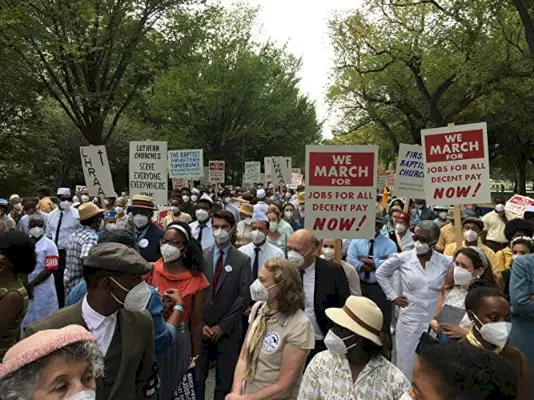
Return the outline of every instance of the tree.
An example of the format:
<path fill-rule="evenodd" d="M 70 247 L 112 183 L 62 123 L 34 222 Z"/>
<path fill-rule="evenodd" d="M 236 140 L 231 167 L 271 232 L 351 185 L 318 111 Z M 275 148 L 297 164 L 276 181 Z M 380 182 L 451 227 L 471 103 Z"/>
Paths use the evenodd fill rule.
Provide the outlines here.
<path fill-rule="evenodd" d="M 46 0 L 0 0 L 0 8 L 2 15 L 0 26 L 0 46 L 10 47 L 12 56 L 21 60 L 29 75 L 41 81 L 50 96 L 54 98 L 90 144 L 104 144 L 112 135 L 121 116 L 152 77 L 152 72 L 159 59 L 159 49 L 154 43 L 161 39 L 155 27 L 161 17 L 181 6 L 186 0 L 58 0 L 53 2 Z"/>
<path fill-rule="evenodd" d="M 157 78 L 152 96 L 149 100 L 150 119 L 159 123 L 162 137 L 168 137 L 170 148 L 204 148 L 205 159 L 221 159 L 226 161 L 227 175 L 238 181 L 246 160 L 263 160 L 263 156 L 280 155 L 293 156 L 295 165 L 304 161 L 304 144 L 318 140 L 320 127 L 317 121 L 313 102 L 299 92 L 297 76 L 301 63 L 283 48 L 278 48 L 271 43 L 257 44 L 252 38 L 252 29 L 256 14 L 255 10 L 242 7 L 229 10 L 213 5 L 201 13 L 189 14 L 176 14 L 170 23 L 165 37 L 171 38 L 167 46 L 172 62 L 168 69 Z M 186 53 L 174 50 L 183 47 L 184 42 L 188 44 L 190 50 Z"/>

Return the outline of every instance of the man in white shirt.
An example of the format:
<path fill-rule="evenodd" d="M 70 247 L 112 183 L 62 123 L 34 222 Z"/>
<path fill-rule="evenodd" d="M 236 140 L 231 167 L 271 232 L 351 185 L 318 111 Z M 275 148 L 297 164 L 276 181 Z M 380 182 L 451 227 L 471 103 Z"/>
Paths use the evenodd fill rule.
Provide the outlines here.
<path fill-rule="evenodd" d="M 226 189 L 222 192 L 222 193 L 220 197 L 223 199 L 224 205 L 224 209 L 227 211 L 231 212 L 234 216 L 236 220 L 236 223 L 239 222 L 239 214 L 238 207 L 233 203 L 232 202 L 232 196 L 230 190 Z"/>
<path fill-rule="evenodd" d="M 211 218 L 213 205 L 213 201 L 211 197 L 205 193 L 204 193 L 198 201 L 196 205 L 195 216 L 196 220 L 190 224 L 192 234 L 201 244 L 202 248 L 204 251 L 214 246 L 215 243 L 212 232 L 212 225 Z"/>
<path fill-rule="evenodd" d="M 62 308 L 65 300 L 63 278 L 66 262 L 66 252 L 67 242 L 70 236 L 80 227 L 78 210 L 72 207 L 71 201 L 72 196 L 69 188 L 58 188 L 57 195 L 60 201 L 60 206 L 52 211 L 48 216 L 46 227 L 46 236 L 52 240 L 58 248 L 59 254 L 59 264 L 58 268 L 54 273 L 54 277 L 59 307 Z"/>
<path fill-rule="evenodd" d="M 30 200 L 25 200 L 23 206 L 23 212 L 24 214 L 18 224 L 17 229 L 23 232 L 27 235 L 29 235 L 29 230 L 28 225 L 30 216 L 37 214 L 43 218 L 45 225 L 46 230 L 46 225 L 48 218 L 48 214 L 37 209 L 37 202 Z"/>
<path fill-rule="evenodd" d="M 264 189 L 262 188 L 261 188 L 257 190 L 256 195 L 257 202 L 254 206 L 254 212 L 256 213 L 260 213 L 267 214 L 268 210 L 268 206 L 265 200 L 266 193 Z"/>

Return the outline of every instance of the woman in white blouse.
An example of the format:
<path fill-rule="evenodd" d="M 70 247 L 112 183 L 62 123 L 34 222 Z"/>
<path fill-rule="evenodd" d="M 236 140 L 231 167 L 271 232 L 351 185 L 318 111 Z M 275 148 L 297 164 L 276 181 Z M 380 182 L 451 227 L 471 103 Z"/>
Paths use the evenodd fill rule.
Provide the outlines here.
<path fill-rule="evenodd" d="M 388 299 L 392 301 L 401 308 L 396 329 L 397 367 L 412 381 L 412 367 L 416 356 L 415 351 L 421 334 L 428 330 L 429 324 L 433 318 L 440 292 L 448 271 L 454 267 L 454 263 L 452 259 L 434 251 L 434 247 L 438 240 L 440 233 L 439 227 L 433 221 L 422 221 L 415 229 L 414 239 L 415 245 L 413 250 L 394 255 L 382 264 L 376 271 L 377 280 Z M 390 279 L 398 270 L 403 290 L 403 295 L 399 296 L 390 284 Z"/>

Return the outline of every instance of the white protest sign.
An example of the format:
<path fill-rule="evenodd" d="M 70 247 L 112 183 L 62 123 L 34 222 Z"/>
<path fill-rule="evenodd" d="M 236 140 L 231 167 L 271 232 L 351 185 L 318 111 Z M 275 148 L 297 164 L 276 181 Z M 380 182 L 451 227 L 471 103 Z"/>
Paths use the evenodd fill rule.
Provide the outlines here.
<path fill-rule="evenodd" d="M 261 163 L 259 162 L 245 162 L 245 171 L 243 181 L 245 184 L 249 184 L 251 185 L 255 183 L 259 183 L 261 179 Z"/>
<path fill-rule="evenodd" d="M 212 184 L 220 184 L 225 182 L 225 162 L 223 161 L 209 161 L 209 183 Z"/>
<path fill-rule="evenodd" d="M 386 185 L 390 191 L 391 191 L 394 186 L 395 178 L 395 170 L 388 170 L 385 172 L 386 180 Z"/>
<path fill-rule="evenodd" d="M 292 189 L 296 189 L 297 187 L 298 186 L 302 184 L 303 179 L 303 175 L 299 173 L 292 172 L 291 177 L 291 184 L 288 186 Z"/>
<path fill-rule="evenodd" d="M 192 150 L 174 150 L 168 151 L 169 178 L 187 178 L 197 180 L 204 176 L 203 161 L 203 149 L 194 149 Z"/>
<path fill-rule="evenodd" d="M 78 193 L 82 191 L 85 187 L 85 185 L 76 185 L 75 188 L 75 192 Z"/>
<path fill-rule="evenodd" d="M 519 195 L 515 195 L 505 204 L 505 210 L 508 217 L 517 218 L 523 218 L 524 213 L 526 208 L 534 205 L 534 199 L 524 196 Z"/>
<path fill-rule="evenodd" d="M 306 146 L 306 187 L 305 208 L 306 212 L 305 229 L 312 230 L 319 239 L 329 238 L 340 239 L 373 238 L 375 234 L 377 167 L 378 146 Z"/>
<path fill-rule="evenodd" d="M 201 186 L 208 186 L 209 182 L 209 167 L 203 167 L 203 175 L 200 179 L 199 182 Z"/>
<path fill-rule="evenodd" d="M 176 178 L 171 180 L 173 181 L 172 182 L 173 190 L 178 190 L 188 186 L 188 178 Z"/>
<path fill-rule="evenodd" d="M 395 184 L 392 193 L 397 197 L 402 197 L 412 199 L 426 199 L 425 195 L 424 178 L 424 157 L 422 147 L 418 145 L 400 144 L 395 179 Z"/>
<path fill-rule="evenodd" d="M 292 159 L 291 157 L 273 157 L 272 166 L 272 178 L 271 182 L 276 186 L 284 186 L 291 183 Z"/>
<path fill-rule="evenodd" d="M 378 192 L 381 193 L 382 193 L 384 188 L 386 185 L 386 174 L 384 173 L 379 173 L 378 171 L 377 176 L 377 185 L 376 187 Z"/>
<path fill-rule="evenodd" d="M 264 171 L 265 183 L 273 181 L 272 180 L 273 168 L 274 157 L 265 157 L 264 160 Z"/>
<path fill-rule="evenodd" d="M 85 180 L 90 196 L 117 197 L 113 184 L 112 177 L 110 171 L 106 150 L 105 146 L 81 146 L 80 150 L 82 166 Z"/>
<path fill-rule="evenodd" d="M 131 141 L 129 155 L 129 193 L 132 195 L 142 195 L 151 196 L 158 205 L 165 205 L 168 201 L 168 185 L 167 162 L 167 142 L 163 141 Z"/>
<path fill-rule="evenodd" d="M 425 188 L 427 204 L 432 205 L 442 204 L 453 205 L 480 203 L 491 203 L 488 148 L 486 122 L 468 125 L 450 126 L 441 128 L 422 130 L 422 138 L 425 167 Z"/>

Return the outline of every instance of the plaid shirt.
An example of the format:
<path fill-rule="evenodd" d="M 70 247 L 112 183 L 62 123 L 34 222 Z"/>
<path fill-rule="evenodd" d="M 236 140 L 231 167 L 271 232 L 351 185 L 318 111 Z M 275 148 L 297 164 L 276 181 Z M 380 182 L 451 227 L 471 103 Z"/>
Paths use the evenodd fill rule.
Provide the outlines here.
<path fill-rule="evenodd" d="M 83 279 L 83 272 L 82 259 L 86 257 L 90 249 L 97 243 L 98 239 L 97 232 L 93 229 L 87 226 L 81 226 L 68 239 L 66 247 L 66 268 L 64 274 L 65 297 L 67 297 L 72 289 Z"/>

